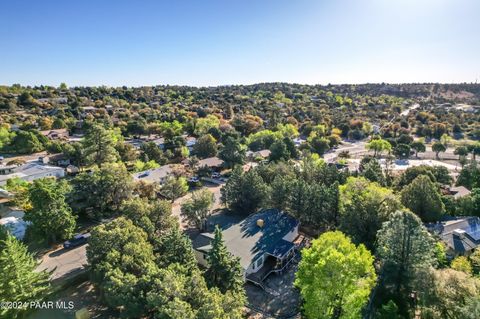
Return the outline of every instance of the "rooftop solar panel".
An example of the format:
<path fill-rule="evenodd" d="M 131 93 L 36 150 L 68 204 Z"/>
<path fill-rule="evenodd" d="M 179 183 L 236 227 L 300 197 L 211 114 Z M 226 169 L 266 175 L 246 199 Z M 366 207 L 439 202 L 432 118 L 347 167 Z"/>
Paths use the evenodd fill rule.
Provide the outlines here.
<path fill-rule="evenodd" d="M 477 225 L 472 225 L 464 229 L 467 234 L 474 240 L 476 241 L 480 241 L 480 227 Z"/>

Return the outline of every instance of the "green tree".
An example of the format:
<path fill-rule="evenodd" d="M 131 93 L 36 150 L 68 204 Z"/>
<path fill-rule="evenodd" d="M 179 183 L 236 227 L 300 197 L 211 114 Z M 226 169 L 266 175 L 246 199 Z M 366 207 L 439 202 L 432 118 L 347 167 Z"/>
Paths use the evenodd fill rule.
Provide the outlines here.
<path fill-rule="evenodd" d="M 398 144 L 394 149 L 394 153 L 397 158 L 404 159 L 408 158 L 410 155 L 410 151 L 411 149 L 409 145 L 405 144 Z"/>
<path fill-rule="evenodd" d="M 93 213 L 96 217 L 109 216 L 119 208 L 123 201 L 131 198 L 133 192 L 134 186 L 133 178 L 123 164 L 108 163 L 91 173 L 82 173 L 78 175 L 72 180 L 73 190 L 71 195 L 72 205 L 79 209 L 93 209 Z"/>
<path fill-rule="evenodd" d="M 247 144 L 252 151 L 259 151 L 270 147 L 275 141 L 279 139 L 279 132 L 274 132 L 270 130 L 262 130 L 260 131 L 255 133 L 248 136 L 247 140 Z"/>
<path fill-rule="evenodd" d="M 471 263 L 473 273 L 477 275 L 480 273 L 480 249 L 475 249 L 473 253 L 469 256 L 469 259 Z"/>
<path fill-rule="evenodd" d="M 193 152 L 197 157 L 201 159 L 211 157 L 213 157 L 217 155 L 217 142 L 214 137 L 210 134 L 206 134 L 202 136 L 196 141 L 196 142 L 193 147 Z"/>
<path fill-rule="evenodd" d="M 472 153 L 473 160 L 476 160 L 476 156 L 479 155 L 480 155 L 480 142 L 476 142 L 467 146 L 468 150 Z"/>
<path fill-rule="evenodd" d="M 190 239 L 184 234 L 183 234 L 177 224 L 166 231 L 161 235 L 156 237 L 153 243 L 154 251 L 156 258 L 156 264 L 160 267 L 164 268 L 171 264 L 177 263 L 183 266 L 186 270 L 191 271 L 197 268 L 197 260 L 194 253 Z"/>
<path fill-rule="evenodd" d="M 161 187 L 161 194 L 165 197 L 173 202 L 176 199 L 185 195 L 188 191 L 188 185 L 187 181 L 184 177 L 180 177 L 176 178 L 172 176 L 171 175 L 164 183 Z"/>
<path fill-rule="evenodd" d="M 375 318 L 382 319 L 403 319 L 403 318 L 399 313 L 399 309 L 395 302 L 391 300 L 389 300 L 386 304 L 382 305 L 382 307 L 377 311 L 376 316 Z"/>
<path fill-rule="evenodd" d="M 10 143 L 15 136 L 16 135 L 12 132 L 10 132 L 8 128 L 0 125 L 0 150 L 11 144 Z"/>
<path fill-rule="evenodd" d="M 11 144 L 16 152 L 20 154 L 30 154 L 43 151 L 44 150 L 44 146 L 39 139 L 37 135 L 32 132 L 26 131 L 18 131 L 12 141 Z"/>
<path fill-rule="evenodd" d="M 149 307 L 156 318 L 187 319 L 208 319 L 212 318 L 217 319 L 239 319 L 243 318 L 243 309 L 245 302 L 245 295 L 241 293 L 228 292 L 223 294 L 216 288 L 210 289 L 209 290 L 201 273 L 198 269 L 189 274 L 179 264 L 173 264 L 167 268 L 159 270 L 152 279 L 152 288 L 147 294 L 147 300 Z"/>
<path fill-rule="evenodd" d="M 389 221 L 385 222 L 377 235 L 377 255 L 382 263 L 384 277 L 384 283 L 386 287 L 393 286 L 395 295 L 406 297 L 412 288 L 414 280 L 419 270 L 426 269 L 434 263 L 434 241 L 423 225 L 420 219 L 413 213 L 406 211 L 398 211 L 392 215 Z"/>
<path fill-rule="evenodd" d="M 268 195 L 268 187 L 255 170 L 250 170 L 244 174 L 241 167 L 236 167 L 224 187 L 221 188 L 221 201 L 231 210 L 239 213 L 248 214 L 252 213 L 259 209 L 266 202 Z"/>
<path fill-rule="evenodd" d="M 206 223 L 208 216 L 210 216 L 214 201 L 214 195 L 211 191 L 206 188 L 204 188 L 197 191 L 193 192 L 191 198 L 184 202 L 181 206 L 181 210 L 182 216 L 186 218 L 188 222 L 192 224 L 197 228 L 201 230 L 205 230 Z"/>
<path fill-rule="evenodd" d="M 58 182 L 51 178 L 42 178 L 34 181 L 28 192 L 31 208 L 27 210 L 24 217 L 25 221 L 31 222 L 30 228 L 38 237 L 47 239 L 48 242 L 55 242 L 58 240 L 67 239 L 72 236 L 76 225 L 75 218 L 72 214 L 71 208 L 67 205 L 65 196 L 70 190 L 69 185 L 64 181 Z"/>
<path fill-rule="evenodd" d="M 23 209 L 23 210 L 27 210 L 31 208 L 31 203 L 29 197 L 29 189 L 32 185 L 30 183 L 17 177 L 7 180 L 5 187 L 6 190 L 10 192 L 14 195 L 13 204 Z"/>
<path fill-rule="evenodd" d="M 271 152 L 269 156 L 269 160 L 276 162 L 274 161 L 288 160 L 290 157 L 290 152 L 287 148 L 286 144 L 281 140 L 277 140 L 271 145 L 270 150 Z"/>
<path fill-rule="evenodd" d="M 452 260 L 451 264 L 451 268 L 455 270 L 464 272 L 470 275 L 471 273 L 472 275 L 472 266 L 469 260 L 464 256 L 459 256 Z"/>
<path fill-rule="evenodd" d="M 378 184 L 383 185 L 385 184 L 385 176 L 384 176 L 382 168 L 377 160 L 376 161 L 375 159 L 370 161 L 364 165 L 361 171 L 361 174 L 367 179 L 373 182 L 377 182 Z"/>
<path fill-rule="evenodd" d="M 464 166 L 459 175 L 456 184 L 464 186 L 469 189 L 478 188 L 480 188 L 480 169 L 476 162 L 472 162 L 471 164 Z"/>
<path fill-rule="evenodd" d="M 438 270 L 434 269 L 425 269 L 421 277 L 419 277 L 418 284 L 416 288 L 419 295 L 419 307 L 423 317 L 432 318 L 471 319 L 480 317 L 479 298 L 480 300 L 480 281 L 463 272 L 447 268 Z"/>
<path fill-rule="evenodd" d="M 375 151 L 374 152 L 374 157 L 376 157 L 382 153 L 385 152 L 389 153 L 392 149 L 392 148 L 391 144 L 387 141 L 380 138 L 376 139 L 373 139 L 369 142 L 366 145 L 366 149 Z"/>
<path fill-rule="evenodd" d="M 218 156 L 224 161 L 226 168 L 232 168 L 236 165 L 244 164 L 245 160 L 245 148 L 241 145 L 239 141 L 232 137 L 227 137 L 223 147 L 220 151 Z"/>
<path fill-rule="evenodd" d="M 442 268 L 446 266 L 448 262 L 447 259 L 446 252 L 446 248 L 444 243 L 440 241 L 438 241 L 435 243 L 434 250 L 434 254 L 436 261 L 436 263 L 438 268 Z"/>
<path fill-rule="evenodd" d="M 310 136 L 307 140 L 310 146 L 311 151 L 317 154 L 322 155 L 328 150 L 330 149 L 330 142 L 327 138 L 318 136 L 317 137 L 314 133 L 314 136 Z"/>
<path fill-rule="evenodd" d="M 62 118 L 55 117 L 55 118 L 52 124 L 52 129 L 60 129 L 67 128 L 67 126 L 64 120 L 60 119 Z"/>
<path fill-rule="evenodd" d="M 155 273 L 156 269 L 152 247 L 147 240 L 147 234 L 141 229 L 133 224 L 130 220 L 120 217 L 111 222 L 96 227 L 92 230 L 87 249 L 87 259 L 92 271 L 94 283 L 98 285 L 102 292 L 108 305 L 115 308 L 122 307 L 123 315 L 127 317 L 142 316 L 146 311 L 147 304 L 145 294 L 151 274 Z"/>
<path fill-rule="evenodd" d="M 348 177 L 346 184 L 340 186 L 339 206 L 340 216 L 340 229 L 351 237 L 353 242 L 358 244 L 363 242 L 369 249 L 373 248 L 377 232 L 381 227 L 383 222 L 387 221 L 389 217 L 401 207 L 399 201 L 392 191 L 386 188 L 380 187 L 378 184 L 369 182 L 363 178 Z"/>
<path fill-rule="evenodd" d="M 5 301 L 32 303 L 30 302 L 39 302 L 45 299 L 50 291 L 50 287 L 49 282 L 50 274 L 45 271 L 36 271 L 38 264 L 34 257 L 28 252 L 26 247 L 12 236 L 8 236 L 0 242 L 0 267 L 2 275 L 0 277 L 0 300 Z M 26 309 L 10 309 L 6 307 L 0 307 L 0 317 L 5 318 L 22 318 L 25 313 Z"/>
<path fill-rule="evenodd" d="M 459 156 L 459 160 L 463 157 L 467 156 L 469 152 L 468 148 L 465 146 L 460 146 L 456 148 L 455 147 L 454 154 Z"/>
<path fill-rule="evenodd" d="M 203 118 L 199 118 L 196 122 L 195 129 L 195 133 L 197 136 L 201 136 L 207 133 L 210 129 L 214 128 L 218 128 L 220 124 L 220 122 L 219 118 L 214 115 L 208 115 L 207 117 Z"/>
<path fill-rule="evenodd" d="M 122 141 L 116 144 L 115 148 L 119 154 L 120 158 L 123 162 L 133 162 L 137 160 L 138 158 L 137 150 L 132 144 L 128 143 L 126 143 Z"/>
<path fill-rule="evenodd" d="M 446 150 L 446 146 L 440 142 L 436 142 L 432 144 L 432 151 L 435 152 L 437 160 L 438 158 L 439 160 L 439 153 L 441 152 L 445 152 Z"/>
<path fill-rule="evenodd" d="M 208 285 L 211 287 L 217 287 L 222 293 L 226 293 L 228 291 L 239 292 L 243 291 L 243 276 L 239 258 L 232 255 L 227 249 L 223 240 L 221 229 L 217 225 L 214 232 L 214 238 L 211 243 L 211 249 L 207 255 L 208 267 L 205 273 L 205 277 Z"/>
<path fill-rule="evenodd" d="M 362 245 L 356 246 L 341 231 L 323 233 L 319 238 L 312 241 L 311 247 L 302 250 L 302 256 L 296 276 L 295 284 L 299 289 L 304 302 L 303 306 L 306 317 L 311 319 L 316 318 L 360 318 L 362 308 L 366 305 L 371 291 L 375 284 L 376 276 L 373 264 L 374 259 L 371 253 Z"/>
<path fill-rule="evenodd" d="M 172 205 L 169 201 L 156 199 L 151 201 L 145 198 L 134 197 L 123 202 L 120 209 L 121 214 L 131 220 L 135 226 L 139 227 L 148 234 L 149 240 L 153 243 L 156 237 L 164 234 L 170 231 L 170 230 L 178 227 L 178 221 L 176 217 L 172 216 Z"/>
<path fill-rule="evenodd" d="M 85 155 L 86 160 L 88 164 L 95 164 L 99 166 L 105 163 L 114 162 L 118 159 L 119 155 L 115 147 L 115 141 L 113 137 L 113 132 L 106 129 L 100 124 L 93 124 L 87 131 L 83 141 L 83 144 Z"/>
<path fill-rule="evenodd" d="M 420 175 L 414 179 L 411 183 L 404 188 L 401 193 L 401 198 L 402 204 L 420 217 L 424 222 L 438 221 L 441 215 L 443 215 L 445 211 L 445 207 L 441 199 L 441 196 L 436 185 L 432 182 L 430 178 L 424 175 Z"/>
<path fill-rule="evenodd" d="M 159 165 L 163 165 L 167 163 L 167 159 L 163 152 L 161 148 L 151 141 L 152 142 L 147 142 L 142 144 L 140 148 L 141 148 L 142 154 L 141 159 L 142 157 L 143 161 L 148 161 L 152 160 L 159 164 Z"/>
<path fill-rule="evenodd" d="M 426 151 L 426 147 L 424 143 L 421 141 L 415 141 L 410 144 L 411 148 L 415 151 L 415 157 L 418 158 L 418 153 L 422 153 Z"/>

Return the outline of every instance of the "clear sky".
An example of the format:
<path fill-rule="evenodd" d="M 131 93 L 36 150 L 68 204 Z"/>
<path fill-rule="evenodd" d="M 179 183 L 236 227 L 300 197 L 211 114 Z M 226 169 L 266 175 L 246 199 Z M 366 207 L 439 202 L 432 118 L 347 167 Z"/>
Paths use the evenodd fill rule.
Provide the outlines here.
<path fill-rule="evenodd" d="M 131 1 L 116 0 L 44 1 L 1 1 L 0 12 L 0 84 L 55 85 L 65 82 L 70 86 L 81 85 L 135 86 L 161 84 L 171 84 L 205 86 L 210 85 L 247 84 L 262 82 L 289 82 L 313 84 L 383 82 L 474 82 L 480 78 L 480 0 L 227 0 L 211 1 L 207 0 Z"/>

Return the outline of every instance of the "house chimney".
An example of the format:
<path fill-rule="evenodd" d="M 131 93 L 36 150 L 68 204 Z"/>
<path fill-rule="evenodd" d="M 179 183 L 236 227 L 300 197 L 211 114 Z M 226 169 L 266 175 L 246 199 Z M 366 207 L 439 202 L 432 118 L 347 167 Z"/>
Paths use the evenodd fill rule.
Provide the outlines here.
<path fill-rule="evenodd" d="M 453 235 L 459 238 L 459 239 L 463 239 L 465 237 L 465 233 L 466 233 L 464 230 L 460 229 L 456 229 L 454 230 L 453 231 Z"/>
<path fill-rule="evenodd" d="M 262 219 L 258 219 L 257 222 L 257 226 L 261 228 L 263 228 L 264 224 L 264 220 Z"/>

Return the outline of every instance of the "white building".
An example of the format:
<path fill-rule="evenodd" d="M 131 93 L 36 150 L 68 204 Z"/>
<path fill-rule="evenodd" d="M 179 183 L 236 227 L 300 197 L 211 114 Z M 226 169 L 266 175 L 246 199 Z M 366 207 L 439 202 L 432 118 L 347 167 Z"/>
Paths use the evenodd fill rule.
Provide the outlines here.
<path fill-rule="evenodd" d="M 0 186 L 5 185 L 8 179 L 17 178 L 30 182 L 40 178 L 49 177 L 61 178 L 65 176 L 65 172 L 63 168 L 55 166 L 45 165 L 33 162 L 22 165 L 14 167 L 15 166 L 0 166 Z"/>

